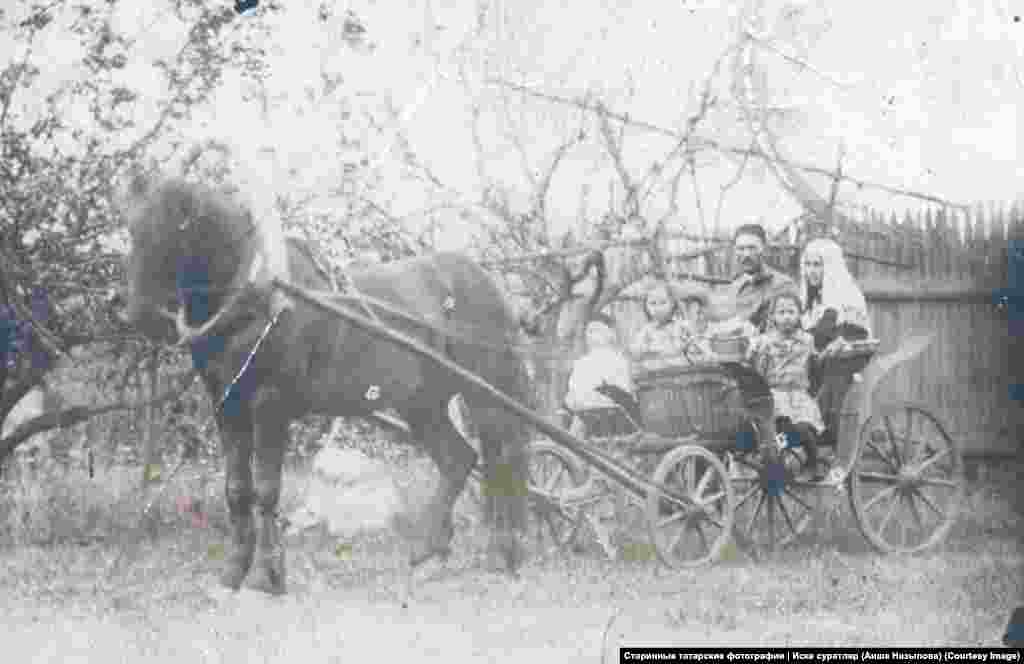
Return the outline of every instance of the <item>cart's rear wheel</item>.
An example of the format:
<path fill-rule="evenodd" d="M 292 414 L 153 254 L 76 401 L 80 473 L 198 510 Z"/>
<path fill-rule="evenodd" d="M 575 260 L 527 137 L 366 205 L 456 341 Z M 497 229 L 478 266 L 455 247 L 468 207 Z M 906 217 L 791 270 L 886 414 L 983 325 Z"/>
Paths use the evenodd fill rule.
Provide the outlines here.
<path fill-rule="evenodd" d="M 731 482 L 736 495 L 736 532 L 738 541 L 759 551 L 773 552 L 797 541 L 813 520 L 815 501 L 813 483 L 797 479 L 806 458 L 804 451 L 798 447 L 773 451 L 763 451 L 759 456 L 749 455 L 736 459 L 731 470 Z"/>
<path fill-rule="evenodd" d="M 582 525 L 582 514 L 579 508 L 566 503 L 562 500 L 571 489 L 577 489 L 585 483 L 587 475 L 580 461 L 569 452 L 548 441 L 535 441 L 530 448 L 530 516 L 529 532 L 544 547 L 552 546 L 558 549 L 565 549 L 573 544 Z"/>
<path fill-rule="evenodd" d="M 713 453 L 700 446 L 687 445 L 673 449 L 659 462 L 652 480 L 674 494 L 688 499 L 689 505 L 681 505 L 653 493 L 647 498 L 646 509 L 650 535 L 659 559 L 670 568 L 694 567 L 713 561 L 719 557 L 731 534 L 733 519 L 734 494 L 724 465 Z"/>
<path fill-rule="evenodd" d="M 939 419 L 925 408 L 912 402 L 884 405 L 865 422 L 860 432 L 857 457 L 849 476 L 850 504 L 859 526 L 866 538 L 880 551 L 906 553 L 920 551 L 935 545 L 945 538 L 959 514 L 965 490 L 961 451 Z"/>

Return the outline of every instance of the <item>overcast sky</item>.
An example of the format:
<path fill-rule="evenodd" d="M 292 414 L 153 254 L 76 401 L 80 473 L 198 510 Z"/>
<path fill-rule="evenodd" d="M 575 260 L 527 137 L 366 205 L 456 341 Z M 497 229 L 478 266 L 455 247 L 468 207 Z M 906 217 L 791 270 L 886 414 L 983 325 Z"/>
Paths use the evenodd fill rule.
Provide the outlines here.
<path fill-rule="evenodd" d="M 654 3 L 523 0 L 411 0 L 405 3 L 359 1 L 328 3 L 337 18 L 349 7 L 363 22 L 375 46 L 371 52 L 340 48 L 339 18 L 324 26 L 315 20 L 318 3 L 294 0 L 273 27 L 271 92 L 276 106 L 263 118 L 239 81 L 228 77 L 213 109 L 197 111 L 191 131 L 197 139 L 212 137 L 234 144 L 249 172 L 254 198 L 277 189 L 321 191 L 337 180 L 340 166 L 333 144 L 334 128 L 344 122 L 342 96 L 357 89 L 365 94 L 356 103 L 375 104 L 389 96 L 402 113 L 412 148 L 448 186 L 474 201 L 480 195 L 469 123 L 470 98 L 456 76 L 459 64 L 541 89 L 572 98 L 596 90 L 614 109 L 669 128 L 678 127 L 687 115 L 689 86 L 700 83 L 716 58 L 735 38 L 734 2 L 716 1 L 674 0 Z M 786 18 L 799 9 L 801 37 L 812 69 L 796 67 L 768 49 L 759 56 L 779 102 L 797 108 L 799 123 L 784 135 L 783 150 L 797 161 L 832 168 L 840 141 L 846 144 L 846 171 L 865 180 L 920 190 L 958 202 L 1017 200 L 1024 177 L 1018 121 L 1024 89 L 1024 20 L 1014 22 L 1024 5 L 1006 0 L 885 0 L 785 2 L 765 1 L 769 29 L 786 31 Z M 125 74 L 127 82 L 155 98 L 159 94 L 151 60 L 172 55 L 180 45 L 184 27 L 170 18 L 162 3 L 122 3 L 114 27 L 138 36 L 140 48 Z M 585 217 L 606 209 L 611 170 L 593 166 L 598 155 L 592 147 L 573 155 L 554 184 L 549 211 L 556 224 L 567 226 L 581 215 L 581 191 L 590 188 Z M 754 178 L 728 198 L 724 217 L 727 227 L 758 216 L 770 226 L 780 226 L 799 210 L 771 178 Z M 534 160 L 542 160 L 573 117 L 570 108 L 513 97 Z M 413 213 L 431 202 L 400 178 L 387 154 L 394 135 L 385 130 L 367 135 L 398 213 Z M 74 40 L 53 29 L 39 51 L 49 85 L 76 74 Z M 495 130 L 484 133 L 491 174 L 526 196 L 519 158 Z M 668 140 L 631 129 L 627 134 L 627 162 L 639 172 L 672 146 Z M 846 188 L 846 199 L 893 211 L 920 206 L 913 200 Z M 730 163 L 702 168 L 699 188 L 707 206 L 734 171 Z M 346 78 L 337 96 L 309 104 L 306 89 L 318 86 L 321 68 L 339 72 Z M 681 190 L 682 223 L 694 224 L 693 189 Z M 155 107 L 143 103 L 138 119 L 154 118 Z M 68 109 L 72 120 L 86 109 Z M 498 94 L 478 87 L 473 94 Z M 17 54 L 3 46 L 4 59 Z M 824 194 L 828 183 L 815 181 Z"/>

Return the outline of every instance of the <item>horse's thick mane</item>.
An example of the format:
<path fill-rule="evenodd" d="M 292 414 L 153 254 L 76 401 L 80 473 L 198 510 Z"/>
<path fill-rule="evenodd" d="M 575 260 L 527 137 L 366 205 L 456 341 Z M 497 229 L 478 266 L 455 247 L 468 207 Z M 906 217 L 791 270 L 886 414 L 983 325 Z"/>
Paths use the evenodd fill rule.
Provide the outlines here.
<path fill-rule="evenodd" d="M 154 184 L 147 192 L 142 194 L 143 213 L 136 215 L 134 222 L 139 230 L 147 237 L 149 246 L 164 247 L 175 241 L 183 225 L 187 226 L 191 238 L 200 246 L 209 249 L 209 257 L 236 261 L 241 249 L 241 241 L 254 223 L 248 209 L 241 205 L 229 194 L 201 184 L 189 182 L 179 177 L 171 177 Z"/>
<path fill-rule="evenodd" d="M 153 190 L 154 214 L 151 218 L 154 225 L 167 233 L 175 232 L 183 221 L 203 224 L 203 232 L 212 231 L 220 235 L 235 236 L 247 229 L 251 221 L 250 212 L 229 194 L 201 184 L 187 182 L 181 178 L 176 177 L 165 180 Z"/>

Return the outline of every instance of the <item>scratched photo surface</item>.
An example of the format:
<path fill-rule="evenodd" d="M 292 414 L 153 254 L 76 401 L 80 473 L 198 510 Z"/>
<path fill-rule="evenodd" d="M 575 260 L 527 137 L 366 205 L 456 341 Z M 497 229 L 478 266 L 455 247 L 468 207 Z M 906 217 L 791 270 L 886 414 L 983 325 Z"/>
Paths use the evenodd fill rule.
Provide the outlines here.
<path fill-rule="evenodd" d="M 982 649 L 990 662 L 1024 644 L 1024 556 L 1021 552 L 1024 407 L 1024 132 L 1024 6 L 1010 1 L 706 0 L 574 3 L 533 0 L 155 0 L 10 0 L 0 10 L 0 611 L 14 661 L 337 661 L 366 654 L 450 661 L 615 661 L 622 646 L 926 646 Z"/>

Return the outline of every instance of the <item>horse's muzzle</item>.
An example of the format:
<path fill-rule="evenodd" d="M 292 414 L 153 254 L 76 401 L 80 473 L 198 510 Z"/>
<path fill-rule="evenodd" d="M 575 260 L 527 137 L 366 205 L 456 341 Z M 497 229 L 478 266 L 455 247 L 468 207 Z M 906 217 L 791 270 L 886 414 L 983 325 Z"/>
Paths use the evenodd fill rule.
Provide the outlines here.
<path fill-rule="evenodd" d="M 184 326 L 183 310 L 177 314 L 171 311 L 164 306 L 159 306 L 147 299 L 139 297 L 131 292 L 122 290 L 114 293 L 109 300 L 109 304 L 114 311 L 116 318 L 125 324 L 135 328 L 150 338 L 174 342 L 175 332 L 179 338 L 183 336 Z"/>

